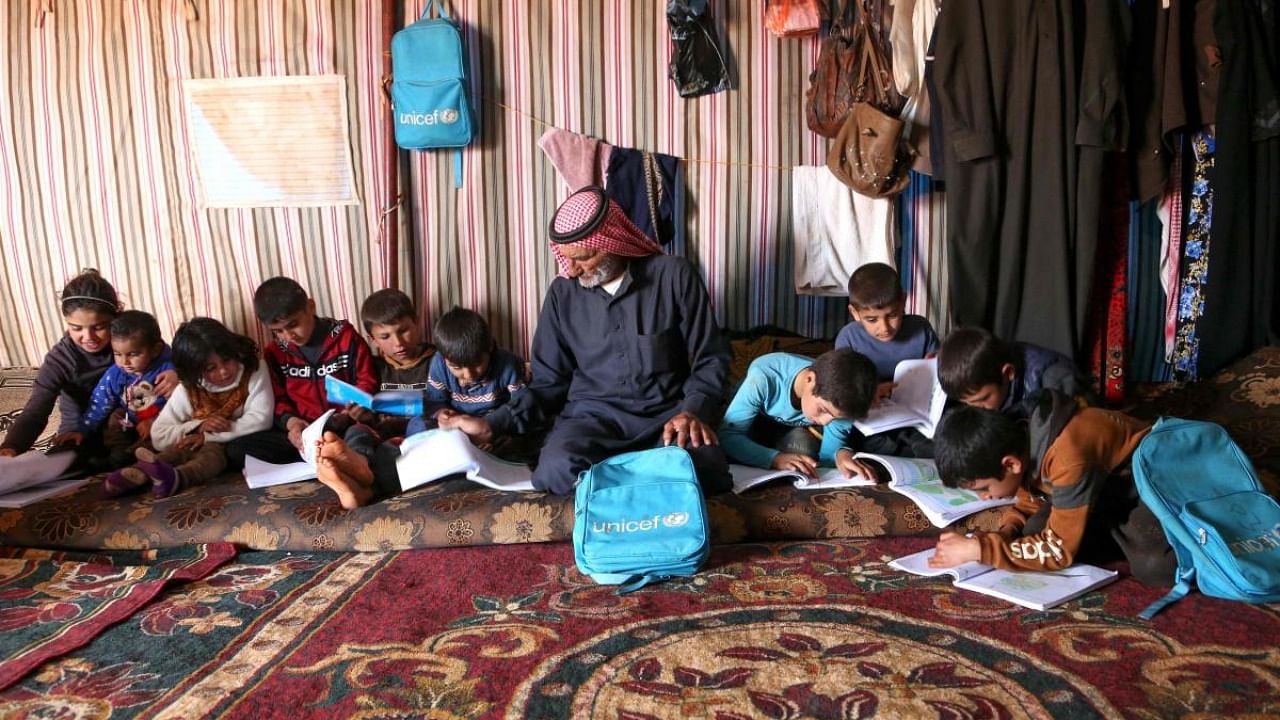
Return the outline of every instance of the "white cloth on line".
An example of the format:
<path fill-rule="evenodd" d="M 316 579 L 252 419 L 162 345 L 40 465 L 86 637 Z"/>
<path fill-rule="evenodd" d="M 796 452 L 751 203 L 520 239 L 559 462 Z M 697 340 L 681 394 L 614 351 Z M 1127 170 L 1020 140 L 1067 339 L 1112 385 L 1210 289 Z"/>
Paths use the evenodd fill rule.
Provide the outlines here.
<path fill-rule="evenodd" d="M 854 192 L 835 177 L 826 166 L 795 166 L 792 179 L 792 221 L 794 252 L 794 277 L 797 294 L 829 296 L 847 296 L 847 284 L 851 273 L 864 263 L 881 262 L 894 265 L 893 253 L 896 221 L 891 198 L 869 198 Z"/>

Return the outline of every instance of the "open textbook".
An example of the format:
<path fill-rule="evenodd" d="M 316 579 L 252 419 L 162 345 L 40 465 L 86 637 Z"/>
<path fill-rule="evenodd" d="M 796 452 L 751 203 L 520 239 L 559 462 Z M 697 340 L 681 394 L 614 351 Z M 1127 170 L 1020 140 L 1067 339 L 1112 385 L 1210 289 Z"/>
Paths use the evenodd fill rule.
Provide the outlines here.
<path fill-rule="evenodd" d="M 937 379 L 937 362 L 935 358 L 914 360 L 904 360 L 896 365 L 893 381 L 896 385 L 891 396 L 883 399 L 870 409 L 866 417 L 852 423 L 864 435 L 872 435 L 899 428 L 915 427 L 926 437 L 931 439 L 942 416 L 947 398 Z"/>
<path fill-rule="evenodd" d="M 329 410 L 302 431 L 302 448 L 299 462 L 284 464 L 273 464 L 258 459 L 250 455 L 245 457 L 244 475 L 248 488 L 262 488 L 302 481 L 316 478 L 316 446 L 323 433 L 325 424 L 334 411 Z"/>
<path fill-rule="evenodd" d="M 37 451 L 30 451 L 13 457 L 0 457 L 0 508 L 11 508 L 22 507 L 80 486 L 89 480 L 85 477 L 66 477 L 75 456 L 74 452 L 58 452 L 47 454 Z"/>
<path fill-rule="evenodd" d="M 423 390 L 388 390 L 372 394 L 339 379 L 329 374 L 325 379 L 327 399 L 330 403 L 341 405 L 353 403 L 373 411 L 392 415 L 407 416 L 422 415 L 423 405 Z"/>
<path fill-rule="evenodd" d="M 453 475 L 464 474 L 467 479 L 497 490 L 508 491 L 534 490 L 531 480 L 532 472 L 526 464 L 504 461 L 474 446 L 464 433 L 455 429 L 435 429 L 406 438 L 401 447 L 401 457 L 396 461 L 402 491 Z"/>
<path fill-rule="evenodd" d="M 931 568 L 927 561 L 934 553 L 933 547 L 922 551 L 891 561 L 889 565 L 899 570 L 923 576 L 951 575 L 954 579 L 953 586 L 996 597 L 1034 610 L 1045 610 L 1083 595 L 1116 579 L 1118 573 L 1090 565 L 1076 564 L 1062 570 L 1050 571 L 1019 570 L 1013 571 L 999 569 L 977 562 L 970 562 L 948 568 Z"/>
<path fill-rule="evenodd" d="M 740 493 L 749 488 L 779 478 L 791 480 L 796 487 L 804 489 L 823 489 L 875 485 L 878 480 L 887 482 L 889 488 L 910 498 L 934 526 L 944 527 L 963 517 L 988 508 L 1013 504 L 1014 498 L 984 500 L 970 490 L 946 487 L 941 481 L 934 460 L 896 457 L 866 453 L 856 453 L 854 457 L 879 470 L 880 478 L 867 478 L 857 475 L 847 478 L 838 469 L 824 469 L 817 478 L 810 478 L 795 471 L 751 468 L 738 465 L 730 465 L 734 492 Z"/>

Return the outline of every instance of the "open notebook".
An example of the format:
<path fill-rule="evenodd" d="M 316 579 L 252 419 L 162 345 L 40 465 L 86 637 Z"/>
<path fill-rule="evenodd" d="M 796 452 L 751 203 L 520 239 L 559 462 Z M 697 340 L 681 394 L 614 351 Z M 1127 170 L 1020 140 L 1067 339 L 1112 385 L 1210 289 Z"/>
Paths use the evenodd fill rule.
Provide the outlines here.
<path fill-rule="evenodd" d="M 325 424 L 334 411 L 330 409 L 305 429 L 302 433 L 302 449 L 299 462 L 284 464 L 275 464 L 266 462 L 249 455 L 245 457 L 244 475 L 249 488 L 262 488 L 302 481 L 316 478 L 316 466 L 315 447 L 322 435 Z"/>
<path fill-rule="evenodd" d="M 1013 504 L 1014 498 L 983 500 L 974 492 L 959 488 L 949 488 L 941 483 L 934 460 L 887 456 L 868 453 L 857 453 L 854 457 L 878 469 L 881 481 L 887 481 L 889 488 L 908 497 L 935 526 L 944 527 L 963 517 L 988 508 Z M 757 485 L 777 479 L 786 479 L 801 489 L 824 489 L 875 485 L 878 478 L 867 478 L 856 475 L 846 478 L 838 469 L 825 469 L 814 479 L 794 471 L 767 470 L 736 465 L 730 465 L 734 492 L 739 493 Z"/>
<path fill-rule="evenodd" d="M 407 438 L 401 446 L 401 457 L 396 461 L 402 491 L 455 475 L 463 474 L 469 480 L 500 491 L 534 491 L 531 479 L 532 472 L 527 465 L 504 461 L 474 446 L 464 433 L 455 429 L 434 429 Z"/>
<path fill-rule="evenodd" d="M 971 562 L 948 568 L 930 568 L 928 560 L 934 553 L 933 547 L 892 561 L 888 564 L 898 570 L 922 576 L 948 575 L 954 578 L 953 586 L 999 598 L 1012 603 L 1036 610 L 1045 610 L 1078 597 L 1115 580 L 1119 573 L 1090 565 L 1076 564 L 1058 571 L 1007 570 L 999 569 L 977 562 Z"/>
<path fill-rule="evenodd" d="M 66 477 L 75 456 L 74 452 L 59 452 L 48 454 L 37 451 L 30 451 L 13 457 L 0 457 L 0 508 L 10 508 L 23 507 L 43 499 L 69 491 L 88 482 L 88 477 Z"/>
<path fill-rule="evenodd" d="M 863 435 L 872 435 L 899 428 L 916 427 L 925 437 L 932 438 L 943 413 L 947 398 L 937 378 L 937 362 L 934 358 L 901 361 L 895 368 L 893 381 L 896 385 L 891 396 L 881 400 L 869 410 L 865 418 L 852 422 Z"/>

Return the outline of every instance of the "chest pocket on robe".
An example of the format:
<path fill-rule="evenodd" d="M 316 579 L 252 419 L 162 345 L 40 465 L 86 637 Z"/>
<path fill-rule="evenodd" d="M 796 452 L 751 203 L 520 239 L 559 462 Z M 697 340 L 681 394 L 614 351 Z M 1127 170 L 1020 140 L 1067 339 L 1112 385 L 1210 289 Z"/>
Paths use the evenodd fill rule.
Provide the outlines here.
<path fill-rule="evenodd" d="M 682 336 L 677 328 L 671 328 L 655 334 L 641 335 L 637 337 L 637 354 L 641 374 L 646 375 L 674 372 L 684 369 L 688 365 L 687 352 Z"/>

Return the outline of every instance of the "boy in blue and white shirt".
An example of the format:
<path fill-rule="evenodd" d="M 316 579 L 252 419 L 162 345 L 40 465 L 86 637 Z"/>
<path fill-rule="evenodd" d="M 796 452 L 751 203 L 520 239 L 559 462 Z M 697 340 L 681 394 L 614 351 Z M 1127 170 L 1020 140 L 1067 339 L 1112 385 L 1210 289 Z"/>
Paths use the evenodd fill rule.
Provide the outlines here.
<path fill-rule="evenodd" d="M 91 394 L 89 406 L 80 419 L 74 441 L 93 433 L 106 423 L 103 440 L 109 452 L 109 464 L 113 468 L 132 463 L 134 450 L 149 439 L 150 426 L 165 404 L 166 396 L 159 392 L 157 375 L 174 370 L 168 345 L 163 342 L 157 320 L 148 313 L 137 311 L 124 311 L 111 322 L 111 343 L 114 365 L 107 369 Z"/>
<path fill-rule="evenodd" d="M 495 346 L 488 324 L 479 314 L 471 310 L 455 307 L 437 320 L 432 337 L 438 351 L 431 361 L 424 401 L 423 415 L 410 423 L 406 434 L 410 435 L 435 427 L 465 429 L 474 419 L 502 414 L 511 415 L 512 427 L 517 434 L 529 430 L 529 418 L 515 417 L 510 402 L 526 391 L 526 374 L 524 361 L 514 354 Z"/>

